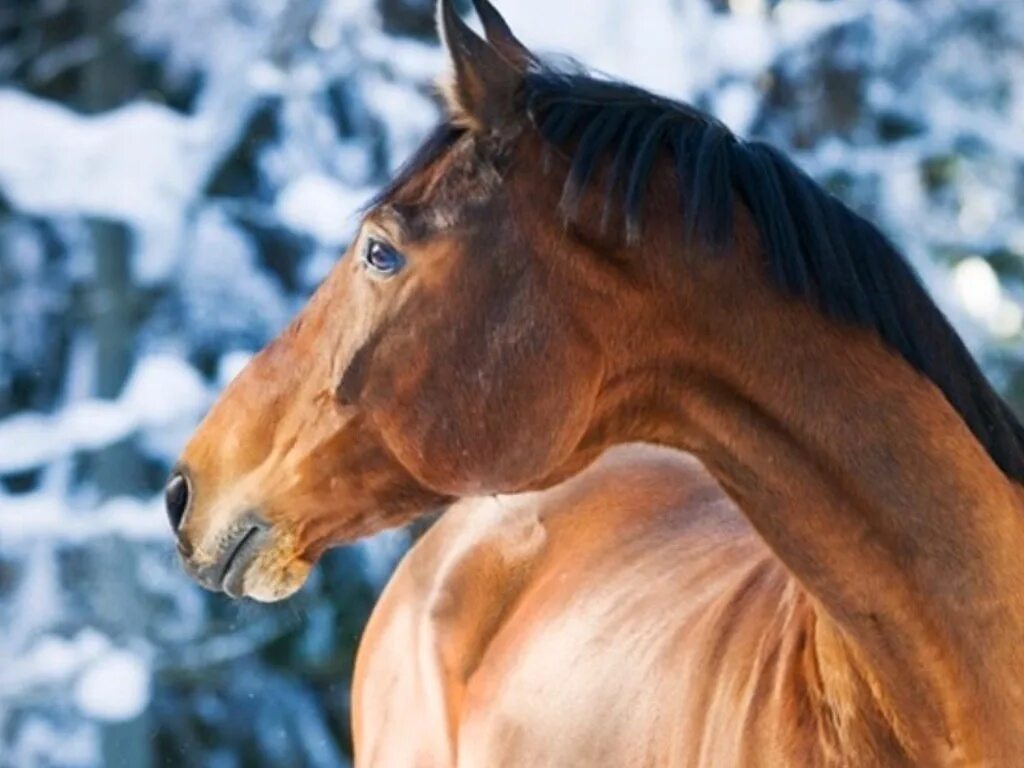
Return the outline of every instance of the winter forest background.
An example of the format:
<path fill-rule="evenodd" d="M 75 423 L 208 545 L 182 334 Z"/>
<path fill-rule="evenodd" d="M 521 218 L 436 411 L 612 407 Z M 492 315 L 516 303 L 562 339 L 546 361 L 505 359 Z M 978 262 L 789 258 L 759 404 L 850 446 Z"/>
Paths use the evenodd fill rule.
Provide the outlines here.
<path fill-rule="evenodd" d="M 444 66 L 434 35 L 431 0 L 0 0 L 0 766 L 347 766 L 348 681 L 361 626 L 408 535 L 397 532 L 329 555 L 303 593 L 281 606 L 239 604 L 199 591 L 176 563 L 158 494 L 171 462 L 210 401 L 252 353 L 279 331 L 344 250 L 360 207 L 438 118 L 431 83 Z M 538 50 L 566 52 L 602 70 L 709 108 L 740 133 L 772 140 L 900 243 L 1018 411 L 1024 402 L 1024 2 L 1006 0 L 503 0 L 501 8 L 522 38 Z"/>

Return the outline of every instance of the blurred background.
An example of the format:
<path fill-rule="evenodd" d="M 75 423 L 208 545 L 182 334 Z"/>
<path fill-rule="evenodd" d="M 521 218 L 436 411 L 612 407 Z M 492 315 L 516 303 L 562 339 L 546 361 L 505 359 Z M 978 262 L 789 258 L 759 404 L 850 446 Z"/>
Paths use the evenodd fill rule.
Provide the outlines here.
<path fill-rule="evenodd" d="M 432 0 L 0 0 L 0 768 L 39 766 L 346 766 L 349 760 L 348 689 L 354 651 L 373 600 L 409 539 L 397 532 L 330 554 L 306 589 L 283 606 L 240 604 L 199 591 L 177 565 L 158 493 L 172 460 L 214 396 L 253 353 L 278 332 L 340 256 L 355 228 L 357 208 L 417 144 L 438 117 L 431 84 L 444 65 L 434 34 Z M 597 68 L 706 107 L 744 135 L 765 138 L 788 150 L 819 180 L 878 223 L 902 246 L 1018 412 L 1024 400 L 1024 5 L 1013 0 L 503 0 L 499 5 L 522 39 L 539 51 L 568 53 Z"/>

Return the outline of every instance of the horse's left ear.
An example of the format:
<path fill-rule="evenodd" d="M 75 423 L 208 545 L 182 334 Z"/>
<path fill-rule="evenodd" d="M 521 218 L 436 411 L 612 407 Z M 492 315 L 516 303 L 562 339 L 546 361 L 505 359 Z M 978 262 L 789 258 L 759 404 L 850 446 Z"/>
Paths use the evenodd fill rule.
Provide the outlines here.
<path fill-rule="evenodd" d="M 438 24 L 442 40 L 452 64 L 450 79 L 442 87 L 450 116 L 453 121 L 464 124 L 475 130 L 498 131 L 516 120 L 519 111 L 518 96 L 524 73 L 533 59 L 532 55 L 512 34 L 506 23 L 487 0 L 473 0 L 490 40 L 479 37 L 456 13 L 454 0 L 438 0 Z"/>
<path fill-rule="evenodd" d="M 505 58 L 519 70 L 524 71 L 538 61 L 532 52 L 518 40 L 505 20 L 489 0 L 472 0 L 473 5 L 483 25 L 488 42 Z"/>

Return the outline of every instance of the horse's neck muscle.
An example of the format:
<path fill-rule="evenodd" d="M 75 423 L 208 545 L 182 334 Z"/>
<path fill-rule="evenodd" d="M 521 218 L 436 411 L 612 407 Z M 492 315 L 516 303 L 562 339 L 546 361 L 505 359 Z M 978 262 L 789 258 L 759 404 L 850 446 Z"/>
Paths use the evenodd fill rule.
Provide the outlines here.
<path fill-rule="evenodd" d="M 870 333 L 839 327 L 806 305 L 779 297 L 734 261 L 729 278 L 719 263 L 713 286 L 697 275 L 670 288 L 683 293 L 662 303 L 648 326 L 668 328 L 658 341 L 620 338 L 621 380 L 637 370 L 635 387 L 619 387 L 616 396 L 631 404 L 628 417 L 617 417 L 612 404 L 595 443 L 623 430 L 629 437 L 669 443 L 698 454 L 738 504 L 766 542 L 816 599 L 857 650 L 864 672 L 912 750 L 954 761 L 983 748 L 994 754 L 1024 746 L 1024 734 L 1010 721 L 998 725 L 1000 713 L 1017 713 L 1024 704 L 1024 665 L 1018 640 L 1024 636 L 1024 508 L 1021 489 L 1003 475 L 936 387 L 909 367 Z M 984 734 L 972 730 L 980 707 L 989 713 Z M 646 360 L 631 359 L 625 348 L 642 350 Z"/>

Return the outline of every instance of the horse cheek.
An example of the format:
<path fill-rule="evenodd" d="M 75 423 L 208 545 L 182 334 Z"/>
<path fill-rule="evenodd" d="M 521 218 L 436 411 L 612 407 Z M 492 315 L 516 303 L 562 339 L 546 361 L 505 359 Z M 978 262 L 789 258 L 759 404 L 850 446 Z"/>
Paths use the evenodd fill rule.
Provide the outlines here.
<path fill-rule="evenodd" d="M 541 325 L 531 330 L 536 338 L 524 339 L 520 330 L 514 350 L 491 356 L 491 365 L 469 378 L 470 384 L 454 394 L 463 400 L 450 405 L 456 431 L 456 444 L 463 449 L 458 466 L 452 467 L 452 472 L 463 479 L 466 489 L 478 493 L 512 493 L 533 486 L 568 458 L 577 447 L 589 423 L 598 389 L 600 365 L 595 355 L 562 328 Z"/>

